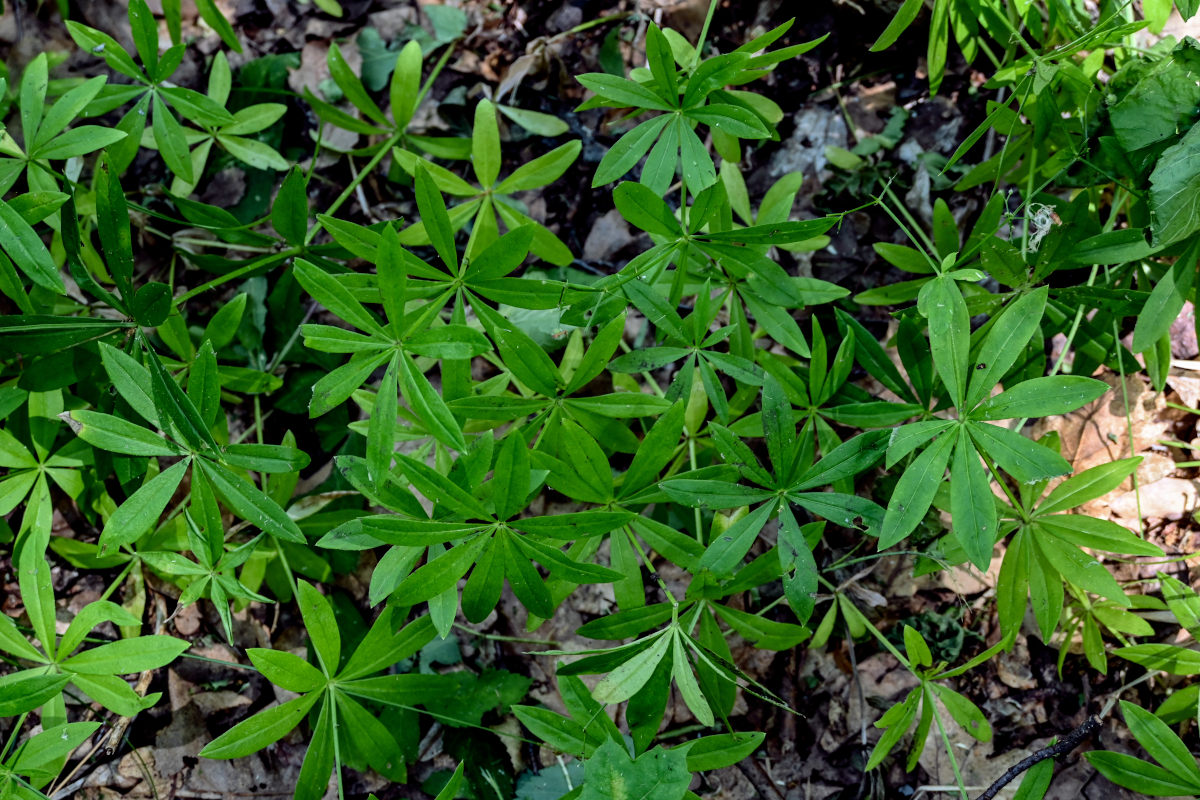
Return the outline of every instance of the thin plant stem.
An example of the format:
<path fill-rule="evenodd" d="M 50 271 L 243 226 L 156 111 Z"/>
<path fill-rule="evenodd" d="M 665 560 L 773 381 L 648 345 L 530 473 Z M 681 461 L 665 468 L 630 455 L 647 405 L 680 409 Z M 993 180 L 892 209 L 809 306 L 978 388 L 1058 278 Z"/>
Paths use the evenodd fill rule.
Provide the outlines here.
<path fill-rule="evenodd" d="M 175 307 L 179 308 L 187 301 L 214 288 L 247 276 L 267 266 L 273 261 L 282 262 L 304 251 L 299 247 L 293 247 L 285 250 L 260 257 L 243 266 L 217 277 L 175 298 L 174 303 Z"/>
<path fill-rule="evenodd" d="M 718 0 L 710 0 L 705 20 L 698 38 L 695 53 L 695 61 L 693 64 L 693 68 L 698 64 L 702 55 L 703 47 L 708 35 L 718 2 Z"/>
<path fill-rule="evenodd" d="M 491 641 L 545 645 L 558 648 L 562 647 L 562 644 L 553 640 L 524 637 L 493 634 L 475 630 L 458 622 L 454 622 L 453 627 L 464 632 L 476 637 Z"/>
<path fill-rule="evenodd" d="M 385 141 L 367 164 L 344 189 L 324 213 L 330 216 L 335 214 L 350 196 L 354 194 L 362 179 L 373 171 L 394 146 L 401 142 L 402 134 L 394 134 Z M 308 230 L 304 241 L 305 247 L 309 246 L 323 227 L 323 223 L 318 218 Z"/>
<path fill-rule="evenodd" d="M 1124 412 L 1126 423 L 1126 430 L 1129 442 L 1130 456 L 1136 455 L 1134 448 L 1135 439 L 1130 411 L 1130 406 L 1123 355 L 1121 347 L 1118 327 L 1115 316 L 1112 321 L 1114 344 L 1117 350 L 1118 371 L 1120 377 Z M 1139 534 L 1144 534 L 1142 509 L 1141 505 L 1139 480 L 1136 469 L 1131 476 L 1137 512 L 1137 530 Z"/>
<path fill-rule="evenodd" d="M 329 704 L 334 748 L 334 769 L 336 778 L 337 792 L 339 800 L 345 800 L 345 793 L 342 771 L 342 760 L 340 746 L 340 737 L 335 698 L 332 691 L 326 693 L 326 700 Z"/>
<path fill-rule="evenodd" d="M 24 712 L 18 719 L 12 730 L 8 739 L 5 744 L 3 751 L 0 751 L 0 762 L 7 758 L 8 754 L 15 743 L 28 717 L 30 712 Z"/>
<path fill-rule="evenodd" d="M 968 800 L 966 785 L 953 752 L 953 746 L 946 731 L 940 714 L 934 708 L 933 716 L 938 728 L 940 737 L 952 768 L 960 795 L 963 800 Z M 922 702 L 928 702 L 930 698 L 927 693 Z"/>

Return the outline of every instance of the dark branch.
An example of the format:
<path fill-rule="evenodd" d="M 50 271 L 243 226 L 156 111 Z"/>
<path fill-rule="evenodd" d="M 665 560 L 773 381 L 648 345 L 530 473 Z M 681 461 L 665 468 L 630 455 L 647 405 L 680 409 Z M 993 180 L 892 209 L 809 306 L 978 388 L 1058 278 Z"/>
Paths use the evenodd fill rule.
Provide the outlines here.
<path fill-rule="evenodd" d="M 984 792 L 976 800 L 993 800 L 1003 787 L 1036 764 L 1048 758 L 1054 758 L 1069 753 L 1090 737 L 1100 727 L 1101 721 L 1097 716 L 1090 716 L 1084 723 L 1066 735 L 1059 741 L 1032 754 L 1011 767 Z"/>

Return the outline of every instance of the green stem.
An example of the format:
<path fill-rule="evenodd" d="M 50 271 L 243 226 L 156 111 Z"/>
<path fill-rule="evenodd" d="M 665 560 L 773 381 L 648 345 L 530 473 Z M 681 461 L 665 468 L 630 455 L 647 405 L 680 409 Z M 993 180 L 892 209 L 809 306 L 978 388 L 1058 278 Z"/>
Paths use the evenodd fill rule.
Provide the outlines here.
<path fill-rule="evenodd" d="M 919 239 L 926 249 L 922 252 L 930 262 L 936 272 L 940 272 L 940 262 L 935 256 L 937 250 L 933 242 L 909 212 L 907 208 L 894 193 L 889 184 L 884 184 L 883 191 L 886 197 L 894 203 L 908 222 L 907 226 L 896 215 L 886 202 L 879 201 L 886 213 L 891 217 L 908 239 L 914 243 Z"/>
<path fill-rule="evenodd" d="M 692 66 L 694 68 L 698 65 L 702 55 L 703 46 L 707 38 L 718 2 L 718 0 L 710 0 L 708 9 L 704 23 L 697 42 L 695 53 L 695 60 Z"/>
<path fill-rule="evenodd" d="M 378 150 L 367 164 L 344 189 L 324 213 L 329 216 L 334 215 L 346 201 L 356 190 L 364 178 L 371 173 L 374 169 L 391 150 L 396 145 L 400 142 L 403 134 L 393 134 Z M 323 228 L 323 224 L 318 218 L 308 230 L 304 242 L 306 247 L 311 244 L 316 235 Z"/>
<path fill-rule="evenodd" d="M 694 471 L 698 468 L 696 452 L 695 439 L 691 433 L 688 433 L 688 456 L 690 469 Z M 705 544 L 705 538 L 702 526 L 702 513 L 700 507 L 694 508 L 694 521 L 696 528 L 696 535 L 697 539 L 701 544 Z"/>
<path fill-rule="evenodd" d="M 302 247 L 292 247 L 277 253 L 273 253 L 254 260 L 230 272 L 219 276 L 181 295 L 174 300 L 175 307 L 179 308 L 188 300 L 226 283 L 240 279 L 262 268 L 274 260 L 284 260 L 304 252 Z"/>
<path fill-rule="evenodd" d="M 545 645 L 557 648 L 564 647 L 561 643 L 553 640 L 501 635 L 487 633 L 475 630 L 458 622 L 454 622 L 453 627 L 476 637 L 491 641 L 509 642 L 516 643 Z"/>
<path fill-rule="evenodd" d="M 153 229 L 147 228 L 148 231 L 155 233 L 177 244 L 191 245 L 196 246 L 263 254 L 272 254 L 276 252 L 272 247 L 248 245 L 224 242 L 219 240 L 180 236 L 173 237 L 169 235 Z"/>
<path fill-rule="evenodd" d="M 326 700 L 329 704 L 334 748 L 334 769 L 336 778 L 337 792 L 339 800 L 345 800 L 345 795 L 342 771 L 342 761 L 340 747 L 340 738 L 336 708 L 336 702 L 331 691 L 326 694 Z"/>
<path fill-rule="evenodd" d="M 1127 434 L 1131 456 L 1136 455 L 1134 448 L 1135 439 L 1130 411 L 1130 406 L 1123 355 L 1124 355 L 1115 315 L 1112 320 L 1114 343 L 1121 382 L 1122 397 L 1127 427 Z M 1131 476 L 1137 511 L 1137 530 L 1139 534 L 1143 532 L 1142 522 L 1143 518 L 1140 497 L 1140 487 L 1136 469 Z"/>
<path fill-rule="evenodd" d="M 932 711 L 944 747 L 950 762 L 962 800 L 968 800 L 968 796 L 960 769 L 952 750 L 953 746 L 946 731 L 939 712 L 935 707 Z M 923 702 L 931 702 L 933 692 L 924 692 Z"/>
<path fill-rule="evenodd" d="M 673 605 L 678 606 L 679 602 L 651 563 L 644 549 L 629 525 L 625 525 L 621 529 L 628 537 L 635 550 L 645 566 L 649 570 L 661 589 Z"/>
<path fill-rule="evenodd" d="M 126 565 L 119 574 L 108 586 L 99 599 L 102 600 L 107 600 L 124 580 L 128 575 L 136 562 L 131 559 Z"/>
<path fill-rule="evenodd" d="M 0 751 L 0 762 L 5 759 L 15 743 L 30 712 L 24 712 L 19 718 L 10 733 L 9 738 L 4 747 L 3 751 Z"/>

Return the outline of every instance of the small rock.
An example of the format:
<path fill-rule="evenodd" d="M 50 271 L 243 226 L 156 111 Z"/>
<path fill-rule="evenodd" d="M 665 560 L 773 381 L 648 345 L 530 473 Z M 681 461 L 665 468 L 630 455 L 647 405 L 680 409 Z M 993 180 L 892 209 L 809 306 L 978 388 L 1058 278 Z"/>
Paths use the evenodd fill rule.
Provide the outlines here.
<path fill-rule="evenodd" d="M 794 116 L 795 129 L 783 146 L 771 158 L 768 169 L 770 177 L 775 178 L 797 171 L 804 173 L 806 179 L 805 184 L 808 189 L 813 191 L 831 174 L 826 170 L 827 162 L 825 151 L 826 146 L 846 147 L 848 143 L 848 133 L 844 119 L 840 113 L 820 107 L 810 107 L 802 110 Z M 810 186 L 810 179 L 818 186 Z"/>
<path fill-rule="evenodd" d="M 197 605 L 193 604 L 182 608 L 176 615 L 174 619 L 174 626 L 179 636 L 190 637 L 199 632 L 202 622 L 202 618 Z"/>
<path fill-rule="evenodd" d="M 608 261 L 623 248 L 633 242 L 635 238 L 618 210 L 614 208 L 596 220 L 585 241 L 583 248 L 583 259 L 588 262 L 601 262 Z"/>
<path fill-rule="evenodd" d="M 1143 459 L 1137 470 L 1138 484 L 1144 486 L 1156 482 L 1161 479 L 1172 476 L 1176 469 L 1176 461 L 1165 453 L 1153 452 L 1140 453 Z"/>
<path fill-rule="evenodd" d="M 1195 312 L 1193 304 L 1188 300 L 1172 325 L 1170 329 L 1172 356 L 1177 359 L 1193 359 L 1200 355 L 1200 345 L 1197 340 Z"/>
<path fill-rule="evenodd" d="M 1127 520 L 1136 520 L 1140 514 L 1143 519 L 1148 518 L 1179 519 L 1185 514 L 1196 510 L 1200 494 L 1200 481 L 1166 477 L 1149 484 L 1140 487 L 1140 491 L 1130 491 L 1120 495 L 1112 500 L 1110 508 L 1112 513 Z"/>

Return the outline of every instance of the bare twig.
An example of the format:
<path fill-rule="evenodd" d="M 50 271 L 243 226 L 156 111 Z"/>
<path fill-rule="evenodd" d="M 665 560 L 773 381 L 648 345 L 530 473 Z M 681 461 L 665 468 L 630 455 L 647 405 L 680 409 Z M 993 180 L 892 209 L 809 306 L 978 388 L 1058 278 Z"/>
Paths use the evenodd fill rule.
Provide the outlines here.
<path fill-rule="evenodd" d="M 1053 758 L 1070 753 L 1100 728 L 1101 720 L 1099 716 L 1090 716 L 1084 723 L 1066 735 L 1059 741 L 1037 751 L 1011 767 L 985 791 L 976 800 L 993 800 L 1003 787 L 1036 764 L 1048 758 Z"/>

